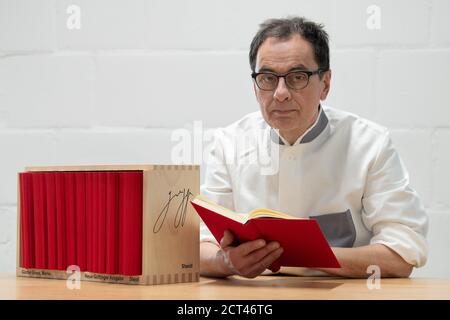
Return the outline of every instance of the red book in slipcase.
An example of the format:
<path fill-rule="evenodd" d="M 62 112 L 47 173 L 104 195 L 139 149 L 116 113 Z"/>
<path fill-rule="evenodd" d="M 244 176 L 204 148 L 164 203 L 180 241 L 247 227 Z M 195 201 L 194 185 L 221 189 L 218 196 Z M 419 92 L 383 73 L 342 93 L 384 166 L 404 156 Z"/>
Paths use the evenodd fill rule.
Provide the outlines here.
<path fill-rule="evenodd" d="M 134 276 L 142 274 L 142 219 L 143 177 L 142 171 L 116 171 L 62 172 L 25 172 L 19 174 L 20 187 L 21 267 L 33 269 L 64 270 L 71 265 L 79 266 L 80 271 Z"/>

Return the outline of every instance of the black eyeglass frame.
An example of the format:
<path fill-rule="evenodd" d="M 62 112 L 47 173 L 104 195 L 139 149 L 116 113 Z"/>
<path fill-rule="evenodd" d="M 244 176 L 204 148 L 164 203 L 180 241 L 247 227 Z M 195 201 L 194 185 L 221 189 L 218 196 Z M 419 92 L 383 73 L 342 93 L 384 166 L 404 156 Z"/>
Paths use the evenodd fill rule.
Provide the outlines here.
<path fill-rule="evenodd" d="M 309 82 L 311 76 L 316 74 L 320 75 L 320 74 L 325 72 L 329 70 L 322 69 L 318 69 L 313 71 L 309 70 L 296 70 L 290 71 L 284 74 L 279 74 L 272 72 L 268 71 L 260 72 L 252 72 L 251 76 L 260 90 L 267 91 L 274 91 L 278 86 L 279 82 L 279 78 L 284 78 L 287 87 L 295 91 L 304 89 L 308 86 Z M 286 82 L 286 78 L 289 74 L 293 74 L 291 73 L 303 73 L 307 75 L 308 76 L 307 81 L 304 87 L 300 88 L 293 88 Z M 277 81 L 276 86 L 272 89 L 264 89 L 260 87 L 256 78 L 256 77 L 261 74 L 269 74 L 277 77 Z"/>

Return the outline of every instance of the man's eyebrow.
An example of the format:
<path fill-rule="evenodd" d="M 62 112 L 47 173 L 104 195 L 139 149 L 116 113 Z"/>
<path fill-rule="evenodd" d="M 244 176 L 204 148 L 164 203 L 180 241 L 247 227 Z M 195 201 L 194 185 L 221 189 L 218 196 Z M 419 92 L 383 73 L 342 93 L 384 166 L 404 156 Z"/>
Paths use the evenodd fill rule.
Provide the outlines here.
<path fill-rule="evenodd" d="M 287 71 L 289 72 L 293 71 L 302 70 L 300 71 L 308 70 L 308 68 L 302 64 L 297 64 L 299 65 L 296 65 Z M 259 70 L 258 72 L 270 72 L 277 73 L 274 70 L 268 67 L 262 66 Z"/>
<path fill-rule="evenodd" d="M 288 71 L 301 70 L 308 70 L 308 68 L 302 64 L 299 64 L 295 66 Z"/>
<path fill-rule="evenodd" d="M 260 68 L 258 72 L 271 72 L 275 73 L 276 72 L 272 69 L 267 67 L 262 66 L 264 67 Z"/>

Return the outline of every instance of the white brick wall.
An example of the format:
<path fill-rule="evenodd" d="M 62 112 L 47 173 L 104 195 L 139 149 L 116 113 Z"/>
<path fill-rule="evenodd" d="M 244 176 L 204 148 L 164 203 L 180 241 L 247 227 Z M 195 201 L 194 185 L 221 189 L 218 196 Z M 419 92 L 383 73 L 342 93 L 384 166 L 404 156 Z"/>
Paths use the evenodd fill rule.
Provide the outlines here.
<path fill-rule="evenodd" d="M 93 104 L 93 78 L 94 74 L 92 58 L 85 56 L 60 56 L 56 54 L 44 55 L 34 55 L 30 53 L 23 56 L 9 56 L 0 60 L 0 87 L 4 88 L 0 102 L 7 109 L 6 121 L 8 127 L 16 128 L 81 127 L 89 127 L 91 123 Z"/>
<path fill-rule="evenodd" d="M 333 43 L 340 46 L 344 46 L 359 47 L 363 45 L 368 45 L 385 46 L 389 45 L 396 46 L 409 46 L 413 45 L 422 46 L 427 44 L 428 39 L 430 15 L 429 13 L 430 1 L 424 0 L 378 0 L 374 1 L 370 0 L 332 0 L 334 12 L 331 28 L 332 28 Z M 366 27 L 366 23 L 368 19 L 367 8 L 372 5 L 377 5 L 381 10 L 381 29 L 374 31 Z"/>
<path fill-rule="evenodd" d="M 450 45 L 450 34 L 448 31 L 450 28 L 450 21 L 448 18 L 448 14 L 450 11 L 450 2 L 446 0 L 433 0 L 432 3 L 431 28 L 431 42 L 432 46 L 440 47 L 441 46 L 446 46 Z"/>
<path fill-rule="evenodd" d="M 391 129 L 391 137 L 407 168 L 410 176 L 411 185 L 419 194 L 424 204 L 428 208 L 432 206 L 432 176 L 430 173 L 432 169 L 432 160 L 430 156 L 433 150 L 431 142 L 432 134 L 431 129 L 417 129 L 413 130 L 407 129 Z"/>
<path fill-rule="evenodd" d="M 433 208 L 441 210 L 447 210 L 450 206 L 450 189 L 449 185 L 450 177 L 450 129 L 439 129 L 434 132 L 432 139 L 432 143 L 434 151 L 432 154 L 432 161 L 433 165 L 432 172 L 432 180 Z"/>
<path fill-rule="evenodd" d="M 54 1 L 48 1 L 22 0 L 21 1 L 11 0 L 2 0 L 0 3 L 0 50 L 4 51 L 25 52 L 40 52 L 53 51 L 55 44 L 55 27 L 53 23 L 54 19 Z"/>
<path fill-rule="evenodd" d="M 260 22 L 265 18 L 292 15 L 304 15 L 325 25 L 331 37 L 331 65 L 333 72 L 332 89 L 326 103 L 361 115 L 389 127 L 393 140 L 409 170 L 412 186 L 419 192 L 430 215 L 430 259 L 426 267 L 415 271 L 415 276 L 450 276 L 450 237 L 447 230 L 450 226 L 450 168 L 450 20 L 450 1 L 446 0 L 302 0 L 259 1 L 215 0 L 181 1 L 169 0 L 0 0 L 0 271 L 14 271 L 15 262 L 16 228 L 16 173 L 27 165 L 170 162 L 172 147 L 171 134 L 176 127 L 192 130 L 193 121 L 202 121 L 205 127 L 223 126 L 258 108 L 253 95 L 247 58 L 249 43 Z M 81 30 L 69 30 L 66 26 L 68 5 L 78 5 L 81 10 Z M 381 11 L 381 30 L 369 30 L 366 25 L 368 5 L 377 5 Z M 183 85 L 173 86 L 173 70 L 183 73 Z"/>
<path fill-rule="evenodd" d="M 136 55 L 102 55 L 96 57 L 96 79 L 95 83 L 96 105 L 92 121 L 96 124 L 104 126 L 120 126 L 179 127 L 196 120 L 203 119 L 206 126 L 214 127 L 232 122 L 258 107 L 254 98 L 247 58 L 244 53 L 217 52 L 199 53 L 160 53 L 154 54 Z M 182 75 L 182 82 L 176 86 L 174 82 L 174 69 Z"/>
<path fill-rule="evenodd" d="M 380 92 L 376 98 L 377 120 L 387 125 L 407 127 L 426 127 L 449 126 L 449 107 L 450 93 L 449 88 L 450 62 L 450 50 L 446 49 L 438 50 L 422 50 L 408 50 L 405 56 L 405 50 L 389 50 L 379 53 L 379 63 L 376 78 L 376 92 Z"/>
<path fill-rule="evenodd" d="M 344 50 L 333 50 L 330 54 L 332 74 L 331 89 L 328 97 L 325 103 L 335 106 L 345 106 L 346 111 L 352 112 L 372 120 L 376 116 L 375 109 L 375 78 L 374 80 L 376 56 L 374 50 L 370 49 L 354 50 L 356 49 L 346 49 Z"/>

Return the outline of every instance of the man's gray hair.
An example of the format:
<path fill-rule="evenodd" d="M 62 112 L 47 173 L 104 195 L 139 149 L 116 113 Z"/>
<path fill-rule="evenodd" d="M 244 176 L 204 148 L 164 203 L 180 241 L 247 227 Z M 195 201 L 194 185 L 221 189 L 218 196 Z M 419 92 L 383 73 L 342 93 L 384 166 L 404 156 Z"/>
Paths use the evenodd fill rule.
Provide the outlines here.
<path fill-rule="evenodd" d="M 289 17 L 284 19 L 269 19 L 260 24 L 260 28 L 254 37 L 251 43 L 249 55 L 249 61 L 252 72 L 255 72 L 256 64 L 256 60 L 258 49 L 267 38 L 272 37 L 288 40 L 293 34 L 298 34 L 312 45 L 316 62 L 322 71 L 327 71 L 329 68 L 329 54 L 328 35 L 322 24 L 318 24 L 303 17 Z"/>

